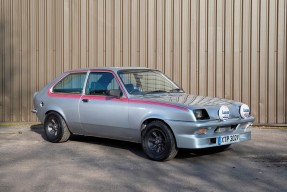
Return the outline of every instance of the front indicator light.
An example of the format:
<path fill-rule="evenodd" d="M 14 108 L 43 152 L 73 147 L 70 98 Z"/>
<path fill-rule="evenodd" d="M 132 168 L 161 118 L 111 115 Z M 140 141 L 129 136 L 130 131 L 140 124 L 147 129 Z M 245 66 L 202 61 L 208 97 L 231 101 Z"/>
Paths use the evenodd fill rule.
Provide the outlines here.
<path fill-rule="evenodd" d="M 202 135 L 206 134 L 207 133 L 207 129 L 205 128 L 200 128 L 197 130 L 197 134 Z"/>
<path fill-rule="evenodd" d="M 252 127 L 252 123 L 248 123 L 242 127 L 244 128 L 242 129 L 246 129 L 250 127 L 251 125 Z"/>

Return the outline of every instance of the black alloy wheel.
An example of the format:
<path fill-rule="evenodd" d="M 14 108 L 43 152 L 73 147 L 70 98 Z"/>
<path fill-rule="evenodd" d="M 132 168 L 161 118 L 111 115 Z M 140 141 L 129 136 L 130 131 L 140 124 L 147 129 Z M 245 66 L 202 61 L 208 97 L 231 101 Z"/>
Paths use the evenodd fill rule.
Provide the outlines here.
<path fill-rule="evenodd" d="M 149 123 L 145 129 L 142 134 L 142 146 L 144 151 L 150 159 L 157 161 L 166 161 L 171 159 L 175 157 L 177 153 L 177 150 L 175 140 L 172 132 L 168 126 L 164 123 L 160 121 L 154 121 L 150 123 Z"/>
<path fill-rule="evenodd" d="M 52 112 L 47 115 L 47 116 L 44 123 L 44 128 L 47 140 L 51 142 L 56 143 L 64 142 L 68 140 L 71 134 L 65 121 L 62 117 L 62 116 L 55 112 Z"/>

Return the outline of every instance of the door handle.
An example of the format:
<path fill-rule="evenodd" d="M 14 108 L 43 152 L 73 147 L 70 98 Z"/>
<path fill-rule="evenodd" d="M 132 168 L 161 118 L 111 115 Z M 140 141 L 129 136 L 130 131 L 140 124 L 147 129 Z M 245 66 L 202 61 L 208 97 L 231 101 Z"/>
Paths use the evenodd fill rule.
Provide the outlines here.
<path fill-rule="evenodd" d="M 82 101 L 86 103 L 87 102 L 90 100 L 86 99 L 82 99 Z"/>

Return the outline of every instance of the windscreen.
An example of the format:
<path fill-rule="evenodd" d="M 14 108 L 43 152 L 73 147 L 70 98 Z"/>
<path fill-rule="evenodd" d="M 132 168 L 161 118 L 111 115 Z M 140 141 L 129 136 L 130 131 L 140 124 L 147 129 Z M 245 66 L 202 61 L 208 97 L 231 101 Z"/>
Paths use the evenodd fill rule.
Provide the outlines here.
<path fill-rule="evenodd" d="M 181 88 L 180 88 L 168 78 L 160 72 L 155 70 L 122 70 L 118 72 L 119 76 L 129 94 L 136 95 L 142 94 L 142 95 L 146 94 L 165 93 L 174 93 L 183 92 Z"/>

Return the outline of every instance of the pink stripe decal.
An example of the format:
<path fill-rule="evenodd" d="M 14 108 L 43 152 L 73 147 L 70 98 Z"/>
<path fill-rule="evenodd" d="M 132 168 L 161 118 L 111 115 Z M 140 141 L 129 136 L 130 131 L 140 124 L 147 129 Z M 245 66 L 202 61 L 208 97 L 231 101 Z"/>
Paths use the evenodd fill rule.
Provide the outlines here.
<path fill-rule="evenodd" d="M 81 98 L 84 99 L 95 100 L 106 101 L 123 102 L 135 103 L 142 104 L 156 105 L 160 106 L 169 107 L 185 111 L 190 111 L 187 108 L 171 104 L 164 103 L 160 102 L 153 101 L 139 100 L 123 98 L 118 99 L 118 98 L 111 97 L 99 95 L 85 95 Z"/>
<path fill-rule="evenodd" d="M 125 98 L 118 98 L 106 96 L 98 95 L 97 96 L 93 95 L 82 95 L 84 96 L 77 94 L 64 94 L 50 93 L 50 92 L 48 93 L 50 97 L 70 98 L 79 99 L 85 99 L 101 101 L 105 101 L 120 102 L 135 103 L 139 104 L 156 105 L 160 106 L 173 108 L 185 111 L 189 111 L 187 108 L 171 104 L 164 103 L 151 101 L 139 100 L 130 100 L 124 97 Z"/>
<path fill-rule="evenodd" d="M 160 106 L 169 107 L 185 111 L 190 111 L 187 108 L 171 104 L 159 102 L 154 101 L 138 100 L 134 100 L 133 99 L 129 100 L 130 103 L 134 103 L 145 104 L 158 105 Z"/>
<path fill-rule="evenodd" d="M 50 92 L 50 89 L 48 92 L 48 96 L 51 97 L 66 98 L 71 98 L 80 99 L 82 95 L 80 94 L 69 94 L 55 93 Z"/>
<path fill-rule="evenodd" d="M 124 97 L 120 98 L 110 97 L 111 96 L 97 95 L 83 95 L 82 98 L 83 99 L 96 100 L 103 101 L 107 101 L 122 102 L 128 102 L 128 99 Z"/>

